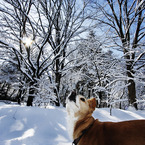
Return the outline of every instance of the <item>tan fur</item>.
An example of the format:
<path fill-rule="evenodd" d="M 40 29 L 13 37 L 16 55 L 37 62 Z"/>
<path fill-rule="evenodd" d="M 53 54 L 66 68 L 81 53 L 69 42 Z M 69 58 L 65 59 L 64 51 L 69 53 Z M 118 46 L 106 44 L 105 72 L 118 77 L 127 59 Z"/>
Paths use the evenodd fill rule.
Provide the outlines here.
<path fill-rule="evenodd" d="M 93 124 L 82 137 L 79 142 L 78 145 L 145 145 L 145 120 L 140 120 L 128 121 L 113 123 L 115 122 L 101 122 L 97 120 L 95 120 L 92 116 L 93 111 L 95 110 L 96 105 L 96 101 L 94 98 L 92 99 L 87 100 L 84 102 L 79 101 L 80 105 L 79 109 L 76 111 L 75 112 L 75 117 L 77 117 L 77 120 L 74 125 L 73 135 L 73 139 L 75 139 L 79 137 L 82 133 L 83 130 L 87 128 L 92 124 Z M 67 106 L 67 110 L 71 111 L 68 109 L 72 106 Z M 83 96 L 77 96 L 79 99 Z"/>

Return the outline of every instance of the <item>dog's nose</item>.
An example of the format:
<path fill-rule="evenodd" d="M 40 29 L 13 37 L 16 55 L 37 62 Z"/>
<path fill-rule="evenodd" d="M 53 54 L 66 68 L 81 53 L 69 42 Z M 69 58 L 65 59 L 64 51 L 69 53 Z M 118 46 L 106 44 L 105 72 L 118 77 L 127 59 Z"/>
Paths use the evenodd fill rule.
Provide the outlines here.
<path fill-rule="evenodd" d="M 71 93 L 68 97 L 69 100 L 72 101 L 76 102 L 76 91 L 75 90 L 71 92 Z"/>

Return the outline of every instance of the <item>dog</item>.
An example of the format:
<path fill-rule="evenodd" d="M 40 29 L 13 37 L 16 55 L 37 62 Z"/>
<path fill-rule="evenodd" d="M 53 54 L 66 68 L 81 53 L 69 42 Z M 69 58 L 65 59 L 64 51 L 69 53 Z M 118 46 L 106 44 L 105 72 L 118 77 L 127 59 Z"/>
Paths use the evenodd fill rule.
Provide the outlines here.
<path fill-rule="evenodd" d="M 101 122 L 97 119 L 95 120 L 92 116 L 92 114 L 96 107 L 96 99 L 94 98 L 90 99 L 86 99 L 84 96 L 78 95 L 73 91 L 68 97 L 66 101 L 66 107 L 68 118 L 68 124 L 69 132 L 72 137 L 74 141 L 73 142 L 74 145 L 145 145 L 145 120 L 135 120 L 131 121 L 115 122 Z"/>

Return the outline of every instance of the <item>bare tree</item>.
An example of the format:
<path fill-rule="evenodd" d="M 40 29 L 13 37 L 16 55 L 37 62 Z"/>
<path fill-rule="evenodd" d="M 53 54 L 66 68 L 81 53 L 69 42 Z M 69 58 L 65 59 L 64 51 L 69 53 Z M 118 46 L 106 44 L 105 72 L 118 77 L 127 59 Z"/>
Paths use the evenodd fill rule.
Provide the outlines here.
<path fill-rule="evenodd" d="M 137 55 L 136 50 L 139 46 L 143 45 L 143 43 L 145 36 L 145 32 L 144 34 L 145 28 L 145 1 L 143 0 L 135 0 L 131 1 L 125 0 L 106 0 L 106 1 L 105 5 L 95 2 L 95 8 L 97 7 L 101 12 L 101 18 L 97 17 L 96 16 L 96 20 L 110 27 L 109 29 L 111 33 L 110 36 L 112 35 L 113 40 L 117 46 L 118 46 L 123 50 L 125 62 L 126 62 L 126 70 L 128 85 L 128 89 L 129 103 L 131 104 L 137 109 L 136 97 L 136 93 L 135 74 L 135 68 L 136 60 Z M 144 52 L 141 53 L 143 54 L 139 56 L 143 56 Z M 118 39 L 119 37 L 120 41 Z"/>
<path fill-rule="evenodd" d="M 29 68 L 32 68 L 32 70 L 34 69 L 32 63 L 31 65 L 30 57 L 30 53 L 28 47 L 25 47 L 25 45 L 22 39 L 28 35 L 28 23 L 27 25 L 28 20 L 28 16 L 30 12 L 32 4 L 32 0 L 20 1 L 4 0 L 2 1 L 1 2 L 0 12 L 1 14 L 1 36 L 3 36 L 0 41 L 1 45 L 1 47 L 5 48 L 5 56 L 8 56 L 6 60 L 7 61 L 13 65 L 16 65 L 18 70 L 21 74 L 19 80 L 19 87 L 18 100 L 20 100 L 22 93 L 23 79 L 32 80 L 28 72 L 25 71 L 24 66 L 25 64 L 25 69 L 26 67 L 29 72 Z M 26 53 L 24 52 L 27 52 L 27 56 L 26 58 Z"/>
<path fill-rule="evenodd" d="M 28 96 L 27 105 L 31 107 L 36 92 L 37 94 L 37 87 L 39 87 L 38 81 L 43 75 L 47 73 L 50 83 L 53 84 L 54 91 L 57 97 L 56 105 L 60 105 L 59 95 L 61 79 L 64 76 L 62 75 L 65 65 L 65 61 L 71 52 L 67 51 L 68 43 L 72 40 L 77 36 L 77 37 L 87 29 L 82 29 L 82 25 L 87 18 L 89 17 L 85 15 L 85 9 L 88 3 L 82 3 L 81 9 L 77 9 L 77 5 L 76 0 L 68 1 L 70 0 L 37 0 L 34 4 L 34 0 L 25 0 L 27 1 L 19 0 L 14 1 L 12 0 L 2 0 L 0 9 L 1 17 L 1 33 L 0 46 L 5 48 L 5 55 L 11 54 L 10 57 L 4 57 L 11 63 L 16 64 L 18 69 L 21 73 L 23 82 L 29 83 L 29 92 Z"/>
<path fill-rule="evenodd" d="M 59 105 L 60 101 L 59 99 L 60 87 L 61 80 L 63 76 L 63 72 L 65 65 L 65 61 L 69 54 L 67 50 L 68 43 L 72 40 L 77 36 L 77 37 L 87 29 L 82 29 L 82 25 L 86 19 L 89 17 L 85 15 L 85 9 L 87 5 L 87 3 L 83 3 L 79 9 L 77 9 L 77 4 L 76 0 L 71 0 L 73 1 L 67 0 L 52 0 L 46 1 L 48 0 L 42 0 L 44 1 L 39 1 L 38 5 L 35 5 L 37 9 L 37 11 L 39 15 L 40 25 L 40 29 L 42 29 L 44 34 L 42 35 L 47 36 L 46 39 L 52 53 L 51 54 L 53 58 L 53 60 L 52 65 L 53 65 L 52 69 L 54 76 L 54 81 L 56 85 L 57 86 L 53 89 L 57 97 L 57 100 L 56 105 Z M 45 20 L 46 24 L 42 22 Z M 43 17 L 40 16 L 44 15 L 43 16 Z"/>

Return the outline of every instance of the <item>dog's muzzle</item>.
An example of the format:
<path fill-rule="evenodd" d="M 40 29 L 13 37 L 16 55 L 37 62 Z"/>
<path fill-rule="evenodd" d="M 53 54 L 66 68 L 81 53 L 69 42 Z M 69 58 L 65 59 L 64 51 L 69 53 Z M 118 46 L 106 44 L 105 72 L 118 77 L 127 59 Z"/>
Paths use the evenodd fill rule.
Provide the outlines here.
<path fill-rule="evenodd" d="M 70 95 L 68 97 L 69 100 L 72 101 L 76 102 L 76 91 L 72 91 Z"/>

